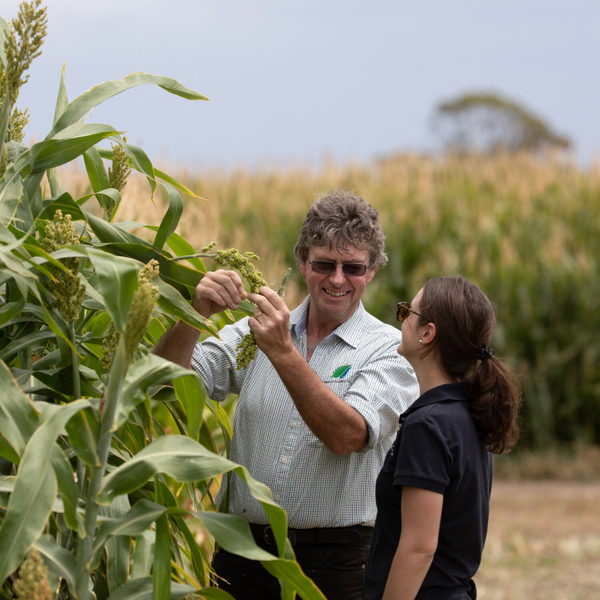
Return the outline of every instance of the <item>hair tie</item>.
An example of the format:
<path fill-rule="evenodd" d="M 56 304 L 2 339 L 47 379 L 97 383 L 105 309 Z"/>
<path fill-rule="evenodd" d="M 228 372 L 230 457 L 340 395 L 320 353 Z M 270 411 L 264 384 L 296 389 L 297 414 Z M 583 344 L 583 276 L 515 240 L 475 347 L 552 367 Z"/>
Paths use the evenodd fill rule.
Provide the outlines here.
<path fill-rule="evenodd" d="M 494 350 L 489 347 L 485 346 L 487 347 L 482 347 L 482 348 L 479 354 L 479 359 L 483 360 L 483 359 L 487 358 L 491 358 L 494 354 Z"/>

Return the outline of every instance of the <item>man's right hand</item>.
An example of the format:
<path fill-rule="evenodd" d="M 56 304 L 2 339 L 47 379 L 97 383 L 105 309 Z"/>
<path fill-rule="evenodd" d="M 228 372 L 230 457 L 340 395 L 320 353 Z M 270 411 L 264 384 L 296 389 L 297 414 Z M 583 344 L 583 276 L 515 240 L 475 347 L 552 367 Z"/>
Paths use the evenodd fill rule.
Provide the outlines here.
<path fill-rule="evenodd" d="M 242 281 L 237 272 L 223 269 L 212 272 L 207 272 L 202 279 L 196 288 L 192 302 L 192 307 L 201 315 L 209 319 L 213 314 L 221 312 L 227 309 L 237 310 L 240 302 L 247 297 Z"/>

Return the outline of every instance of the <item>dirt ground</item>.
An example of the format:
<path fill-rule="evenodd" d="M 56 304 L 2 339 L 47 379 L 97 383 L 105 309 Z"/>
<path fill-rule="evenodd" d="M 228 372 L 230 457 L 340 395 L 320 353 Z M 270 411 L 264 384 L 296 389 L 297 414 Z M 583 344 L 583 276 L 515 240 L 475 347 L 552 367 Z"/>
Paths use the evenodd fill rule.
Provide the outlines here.
<path fill-rule="evenodd" d="M 585 600 L 600 599 L 600 482 L 586 483 L 552 481 L 494 481 L 489 529 L 481 567 L 475 578 L 480 600 Z"/>

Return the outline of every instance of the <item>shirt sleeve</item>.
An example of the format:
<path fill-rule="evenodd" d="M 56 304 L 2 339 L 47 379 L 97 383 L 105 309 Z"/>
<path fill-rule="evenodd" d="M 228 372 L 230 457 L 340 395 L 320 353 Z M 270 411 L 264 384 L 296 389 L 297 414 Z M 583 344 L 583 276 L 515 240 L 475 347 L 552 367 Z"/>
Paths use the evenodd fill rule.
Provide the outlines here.
<path fill-rule="evenodd" d="M 413 419 L 409 416 L 404 425 L 399 446 L 394 477 L 394 486 L 409 486 L 424 489 L 443 494 L 450 482 L 453 463 L 453 456 L 446 440 L 435 421 L 427 410 L 427 414 L 423 416 L 415 414 Z"/>
<path fill-rule="evenodd" d="M 378 349 L 358 372 L 353 382 L 343 396 L 344 401 L 355 409 L 364 418 L 369 430 L 369 441 L 359 452 L 366 452 L 374 448 L 385 439 L 394 435 L 398 428 L 398 417 L 419 397 L 419 388 L 413 369 L 406 360 L 397 354 L 398 339 L 388 335 L 387 344 L 382 346 L 380 337 L 377 341 Z"/>
<path fill-rule="evenodd" d="M 245 335 L 250 331 L 247 317 L 237 323 L 223 327 L 220 332 L 220 338 L 211 337 L 195 345 L 190 366 L 202 376 L 208 397 L 219 402 L 223 401 L 228 393 L 239 394 L 244 379 L 248 369 L 237 370 L 236 358 L 237 354 L 237 347 Z"/>

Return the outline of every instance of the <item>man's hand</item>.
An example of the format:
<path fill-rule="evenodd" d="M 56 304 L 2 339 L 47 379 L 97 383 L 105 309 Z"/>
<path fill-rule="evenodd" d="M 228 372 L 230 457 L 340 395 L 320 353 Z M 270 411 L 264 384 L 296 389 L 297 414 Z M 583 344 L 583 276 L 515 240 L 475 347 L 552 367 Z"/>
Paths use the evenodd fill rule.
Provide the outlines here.
<path fill-rule="evenodd" d="M 258 347 L 269 357 L 294 350 L 289 331 L 289 324 L 290 312 L 281 297 L 270 288 L 264 286 L 259 289 L 259 294 L 248 294 L 248 300 L 258 305 L 249 321 L 249 325 L 254 333 Z"/>
<path fill-rule="evenodd" d="M 235 271 L 225 270 L 219 270 L 212 272 L 207 272 L 198 285 L 195 290 L 192 302 L 192 307 L 201 315 L 209 319 L 213 314 L 221 312 L 227 309 L 237 310 L 240 302 L 247 297 L 241 278 Z"/>

